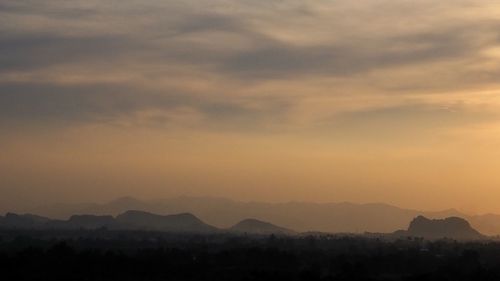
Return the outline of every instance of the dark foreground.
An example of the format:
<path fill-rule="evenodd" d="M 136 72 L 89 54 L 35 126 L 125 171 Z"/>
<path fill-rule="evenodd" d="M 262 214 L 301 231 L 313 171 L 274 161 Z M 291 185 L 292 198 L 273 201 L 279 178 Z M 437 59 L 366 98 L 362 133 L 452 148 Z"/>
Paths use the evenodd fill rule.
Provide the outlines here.
<path fill-rule="evenodd" d="M 2 280 L 209 280 L 416 280 L 500 280 L 500 243 L 480 242 L 460 243 L 452 241 L 425 242 L 420 239 L 403 239 L 388 241 L 382 239 L 357 237 L 312 236 L 291 238 L 270 236 L 261 237 L 253 236 L 215 235 L 209 236 L 185 235 L 145 232 L 114 232 L 102 230 L 98 231 L 70 231 L 62 232 L 40 231 L 0 231 L 0 270 Z"/>

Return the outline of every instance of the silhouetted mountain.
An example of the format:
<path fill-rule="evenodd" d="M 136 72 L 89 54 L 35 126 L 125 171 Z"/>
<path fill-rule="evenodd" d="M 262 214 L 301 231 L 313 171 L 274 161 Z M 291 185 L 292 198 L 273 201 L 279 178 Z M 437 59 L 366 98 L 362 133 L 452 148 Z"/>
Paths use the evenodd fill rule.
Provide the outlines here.
<path fill-rule="evenodd" d="M 294 234 L 294 231 L 265 222 L 255 219 L 246 219 L 233 226 L 229 229 L 232 232 L 241 233 L 256 234 L 267 235 L 272 234 L 287 235 Z"/>
<path fill-rule="evenodd" d="M 21 215 L 9 213 L 4 217 L 0 217 L 0 227 L 10 229 L 92 229 L 105 228 L 119 230 L 149 230 L 169 232 L 184 232 L 209 233 L 219 231 L 218 229 L 205 223 L 193 215 L 188 213 L 169 215 L 163 216 L 140 211 L 128 211 L 119 215 L 115 218 L 111 216 L 81 215 L 73 215 L 67 220 L 55 220 L 33 215 Z"/>
<path fill-rule="evenodd" d="M 443 219 L 429 219 L 423 216 L 419 216 L 411 221 L 407 233 L 408 235 L 422 237 L 432 239 L 443 238 L 447 238 L 463 240 L 480 239 L 484 238 L 484 236 L 474 229 L 471 226 L 466 220 L 456 217 L 451 217 Z"/>
<path fill-rule="evenodd" d="M 67 225 L 71 227 L 78 228 L 93 229 L 105 227 L 112 228 L 116 226 L 116 220 L 111 216 L 105 216 L 85 215 L 74 215 L 67 221 Z"/>
<path fill-rule="evenodd" d="M 74 215 L 68 220 L 52 220 L 48 221 L 45 225 L 46 228 L 57 229 L 89 229 L 108 228 L 111 229 L 117 227 L 116 219 L 111 216 L 106 216 L 84 215 Z"/>
<path fill-rule="evenodd" d="M 50 220 L 44 217 L 39 216 L 30 214 L 26 214 L 22 215 L 11 213 L 7 213 L 0 221 L 0 226 L 4 227 L 15 228 L 35 228 L 44 227 L 42 226 Z"/>
<path fill-rule="evenodd" d="M 199 232 L 201 233 L 214 232 L 218 231 L 218 229 L 205 223 L 190 213 L 185 213 L 173 215 L 168 215 L 164 216 L 141 211 L 131 210 L 117 216 L 116 221 L 120 227 L 128 229 L 155 230 L 173 232 Z"/>
<path fill-rule="evenodd" d="M 200 197 L 182 197 L 150 201 L 143 201 L 128 197 L 124 197 L 105 204 L 54 205 L 42 207 L 30 212 L 54 218 L 66 219 L 74 214 L 117 215 L 131 209 L 154 213 L 168 214 L 179 213 L 193 213 L 208 224 L 221 228 L 227 228 L 246 218 L 258 218 L 264 221 L 271 221 L 286 228 L 292 229 L 303 232 L 308 231 L 314 231 L 344 233 L 361 233 L 366 232 L 387 233 L 406 228 L 409 221 L 420 215 L 430 218 L 461 217 L 469 221 L 473 227 L 488 235 L 500 234 L 500 215 L 469 216 L 453 209 L 437 212 L 427 212 L 400 208 L 385 204 L 324 203 L 291 202 L 283 203 L 238 202 L 222 198 Z"/>

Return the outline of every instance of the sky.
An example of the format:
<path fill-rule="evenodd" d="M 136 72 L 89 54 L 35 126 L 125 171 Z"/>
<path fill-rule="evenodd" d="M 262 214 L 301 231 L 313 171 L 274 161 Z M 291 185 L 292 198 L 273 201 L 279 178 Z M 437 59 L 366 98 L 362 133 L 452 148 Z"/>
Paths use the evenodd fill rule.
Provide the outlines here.
<path fill-rule="evenodd" d="M 186 195 L 224 197 L 245 201 L 382 202 L 404 207 L 428 210 L 455 208 L 471 213 L 500 213 L 500 2 L 481 0 L 323 0 L 309 1 L 287 0 L 75 0 L 0 0 L 0 211 L 12 210 L 57 202 L 101 202 L 124 196 L 152 199 Z"/>

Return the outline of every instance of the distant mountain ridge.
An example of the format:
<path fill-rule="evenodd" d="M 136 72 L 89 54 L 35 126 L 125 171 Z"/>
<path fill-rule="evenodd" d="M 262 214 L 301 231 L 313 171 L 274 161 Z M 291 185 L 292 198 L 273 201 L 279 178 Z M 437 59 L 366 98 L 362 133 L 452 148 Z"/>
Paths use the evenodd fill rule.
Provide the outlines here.
<path fill-rule="evenodd" d="M 246 219 L 229 228 L 230 232 L 241 233 L 259 234 L 266 235 L 272 234 L 285 235 L 291 235 L 296 233 L 289 229 L 284 228 L 274 225 L 270 223 L 261 221 L 256 219 Z"/>
<path fill-rule="evenodd" d="M 31 230 L 36 229 L 42 230 L 47 229 L 65 230 L 72 229 L 100 229 L 104 228 L 112 230 L 128 230 L 155 231 L 179 233 L 223 233 L 227 232 L 237 234 L 247 233 L 246 234 L 266 235 L 270 234 L 291 235 L 295 233 L 294 231 L 277 226 L 270 223 L 253 219 L 247 219 L 227 229 L 220 229 L 205 223 L 191 213 L 186 213 L 166 215 L 161 215 L 135 210 L 129 210 L 115 217 L 111 216 L 89 215 L 73 215 L 67 220 L 55 220 L 43 217 L 27 214 L 22 215 L 9 213 L 4 216 L 0 216 L 0 229 L 27 229 Z"/>
<path fill-rule="evenodd" d="M 300 232 L 311 231 L 346 233 L 357 233 L 370 232 L 387 233 L 406 228 L 409 221 L 420 215 L 433 219 L 449 217 L 460 217 L 469 221 L 474 228 L 487 235 L 495 235 L 500 234 L 500 215 L 492 215 L 470 216 L 453 209 L 437 212 L 430 212 L 399 208 L 386 204 L 373 203 L 369 204 L 341 203 L 316 203 L 298 202 L 278 203 L 240 202 L 222 198 L 200 197 L 181 197 L 149 201 L 144 201 L 129 197 L 125 197 L 103 204 L 58 204 L 38 208 L 27 211 L 49 217 L 64 219 L 74 214 L 117 215 L 128 210 L 139 210 L 154 213 L 190 213 L 197 214 L 202 221 L 219 228 L 227 228 L 246 218 L 258 218 L 265 221 L 270 221 L 289 229 L 293 229 Z"/>
<path fill-rule="evenodd" d="M 221 229 L 207 224 L 191 213 L 185 213 L 165 215 L 161 215 L 135 210 L 129 210 L 117 216 L 81 215 L 73 215 L 67 220 L 55 220 L 30 214 L 21 215 L 10 213 L 0 217 L 0 229 L 6 229 L 13 230 L 17 229 L 34 230 L 93 230 L 97 229 L 120 230 L 154 231 L 174 233 L 191 233 L 208 234 L 223 233 L 259 235 L 307 235 L 314 232 L 298 233 L 290 229 L 278 226 L 271 223 L 255 219 L 245 219 L 226 229 Z M 413 237 L 422 237 L 428 239 L 438 239 L 447 238 L 459 240 L 478 240 L 488 238 L 476 230 L 464 219 L 456 217 L 450 217 L 443 219 L 429 219 L 423 216 L 418 216 L 411 221 L 407 230 L 400 230 L 393 233 L 366 233 L 366 235 L 375 235 L 390 238 Z"/>
<path fill-rule="evenodd" d="M 216 227 L 206 224 L 195 216 L 189 213 L 176 214 L 170 215 L 159 215 L 141 211 L 134 210 L 130 210 L 117 216 L 116 221 L 119 225 L 126 226 L 133 229 L 148 230 L 173 231 L 193 232 L 206 233 L 219 231 Z"/>
<path fill-rule="evenodd" d="M 44 224 L 50 221 L 50 219 L 43 217 L 35 215 L 30 214 L 20 215 L 12 213 L 8 213 L 3 217 L 1 217 L 0 221 L 0 225 L 8 225 L 14 227 L 23 228 L 36 227 L 39 225 Z"/>

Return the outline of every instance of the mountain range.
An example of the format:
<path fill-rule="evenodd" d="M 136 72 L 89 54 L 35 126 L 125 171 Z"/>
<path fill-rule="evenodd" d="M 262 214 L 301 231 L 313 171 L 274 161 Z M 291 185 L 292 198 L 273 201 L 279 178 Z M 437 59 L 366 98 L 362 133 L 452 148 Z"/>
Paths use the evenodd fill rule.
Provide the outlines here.
<path fill-rule="evenodd" d="M 459 217 L 467 220 L 475 229 L 487 235 L 500 235 L 500 215 L 491 214 L 481 215 L 469 215 L 453 209 L 436 212 L 432 212 L 401 208 L 381 203 L 358 204 L 354 203 L 319 203 L 297 202 L 279 203 L 241 202 L 223 198 L 203 197 L 182 197 L 144 201 L 129 197 L 123 197 L 104 204 L 89 203 L 85 204 L 55 204 L 22 211 L 47 217 L 61 219 L 67 219 L 74 214 L 109 215 L 115 216 L 130 210 L 139 210 L 152 213 L 165 214 L 191 213 L 196 215 L 205 222 L 218 228 L 228 228 L 247 218 L 256 218 L 276 224 L 288 229 L 292 229 L 299 232 L 314 231 L 340 233 L 357 233 L 370 232 L 387 233 L 406 228 L 412 219 L 419 216 L 424 216 L 431 219 L 439 219 L 449 217 Z"/>
<path fill-rule="evenodd" d="M 230 232 L 239 233 L 247 233 L 267 235 L 271 234 L 275 234 L 292 235 L 297 233 L 292 230 L 277 226 L 270 223 L 261 221 L 256 219 L 246 219 L 229 228 Z"/>
<path fill-rule="evenodd" d="M 216 233 L 254 234 L 259 235 L 268 235 L 272 234 L 281 235 L 295 234 L 293 231 L 274 225 L 270 223 L 253 219 L 247 219 L 242 221 L 227 229 L 220 229 L 205 223 L 201 220 L 192 214 L 188 213 L 165 215 L 154 214 L 142 211 L 133 210 L 129 210 L 115 217 L 107 215 L 103 216 L 97 215 L 73 215 L 67 220 L 56 220 L 29 214 L 19 214 L 9 213 L 4 216 L 0 216 L 0 229 L 57 230 L 103 229 L 114 230 L 129 230 L 156 231 L 178 233 L 199 233 L 203 234 Z"/>
<path fill-rule="evenodd" d="M 30 230 L 94 230 L 98 229 L 115 230 L 155 231 L 173 233 L 219 234 L 223 233 L 261 235 L 316 235 L 312 232 L 298 233 L 289 229 L 256 219 L 245 219 L 226 229 L 221 229 L 207 224 L 192 214 L 188 213 L 161 215 L 135 210 L 130 210 L 116 216 L 82 215 L 73 215 L 67 220 L 56 220 L 29 214 L 22 215 L 10 213 L 0 217 L 0 229 L 13 230 L 19 229 Z M 399 230 L 393 233 L 375 234 L 375 235 L 390 238 L 422 237 L 428 239 L 436 239 L 447 238 L 459 240 L 478 240 L 488 238 L 472 228 L 466 220 L 456 217 L 451 217 L 443 219 L 429 219 L 419 215 L 411 221 L 407 230 Z M 366 235 L 374 235 L 370 232 Z"/>
<path fill-rule="evenodd" d="M 318 203 L 298 202 L 278 203 L 244 202 L 235 201 L 223 198 L 201 197 L 179 197 L 175 198 L 144 201 L 129 197 L 123 197 L 104 204 L 89 203 L 85 204 L 56 204 L 43 206 L 25 211 L 47 217 L 62 219 L 67 219 L 74 214 L 111 215 L 115 216 L 130 210 L 139 210 L 152 213 L 169 214 L 189 213 L 196 214 L 203 221 L 218 228 L 228 228 L 247 218 L 257 218 L 277 224 L 286 229 L 292 229 L 299 232 L 314 231 L 338 233 L 358 233 L 369 232 L 388 233 L 407 228 L 409 222 L 415 217 L 422 216 L 432 219 L 440 219 L 448 217 L 458 217 L 467 220 L 475 229 L 487 235 L 500 235 L 500 215 L 491 214 L 481 215 L 468 215 L 453 209 L 436 212 L 432 212 L 401 208 L 381 203 L 358 204 L 345 202 L 341 203 Z"/>

